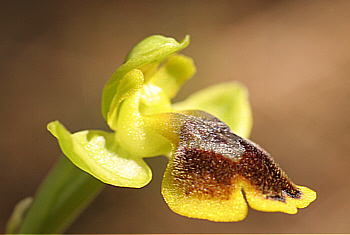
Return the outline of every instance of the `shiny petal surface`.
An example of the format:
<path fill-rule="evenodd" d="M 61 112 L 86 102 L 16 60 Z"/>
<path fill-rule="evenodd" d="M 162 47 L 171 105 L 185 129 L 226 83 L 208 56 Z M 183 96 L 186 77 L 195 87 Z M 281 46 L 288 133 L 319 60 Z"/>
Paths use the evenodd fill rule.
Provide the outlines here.
<path fill-rule="evenodd" d="M 116 146 L 114 140 L 114 134 L 101 131 L 86 130 L 72 134 L 60 123 L 57 120 L 48 124 L 48 130 L 58 139 L 62 152 L 77 166 L 95 177 L 105 183 L 117 186 L 139 188 L 148 184 L 152 177 L 152 172 L 146 163 L 139 157 L 135 157 L 131 155 L 124 149 L 119 146 Z"/>
<path fill-rule="evenodd" d="M 142 88 L 144 80 L 144 78 L 143 74 L 140 70 L 136 69 L 132 70 L 128 73 L 121 79 L 115 92 L 109 111 L 107 115 L 107 123 L 111 129 L 116 130 L 117 128 L 117 124 L 119 109 L 121 102 L 127 98 L 133 95 Z"/>

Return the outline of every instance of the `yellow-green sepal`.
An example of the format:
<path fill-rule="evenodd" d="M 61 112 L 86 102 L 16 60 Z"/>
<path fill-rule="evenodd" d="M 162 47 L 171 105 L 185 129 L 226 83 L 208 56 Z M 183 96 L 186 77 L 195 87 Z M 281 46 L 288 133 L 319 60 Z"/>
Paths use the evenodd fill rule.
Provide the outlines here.
<path fill-rule="evenodd" d="M 152 172 L 148 166 L 141 157 L 132 155 L 127 151 L 115 142 L 115 134 L 102 131 L 90 130 L 83 131 L 72 134 L 58 121 L 55 121 L 48 124 L 47 129 L 57 138 L 62 151 L 76 166 L 103 182 L 114 186 L 140 188 L 148 184 L 152 177 Z"/>

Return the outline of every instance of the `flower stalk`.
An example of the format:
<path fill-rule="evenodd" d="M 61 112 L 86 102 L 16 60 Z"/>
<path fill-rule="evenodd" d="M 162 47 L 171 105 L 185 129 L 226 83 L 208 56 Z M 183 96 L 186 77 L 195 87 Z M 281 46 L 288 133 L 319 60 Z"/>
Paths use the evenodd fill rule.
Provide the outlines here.
<path fill-rule="evenodd" d="M 34 200 L 29 210 L 21 223 L 15 231 L 7 231 L 7 233 L 32 234 L 58 234 L 63 233 L 80 214 L 104 188 L 105 184 L 78 168 L 73 164 L 65 156 L 61 156 L 49 174 L 48 174 L 35 195 Z"/>

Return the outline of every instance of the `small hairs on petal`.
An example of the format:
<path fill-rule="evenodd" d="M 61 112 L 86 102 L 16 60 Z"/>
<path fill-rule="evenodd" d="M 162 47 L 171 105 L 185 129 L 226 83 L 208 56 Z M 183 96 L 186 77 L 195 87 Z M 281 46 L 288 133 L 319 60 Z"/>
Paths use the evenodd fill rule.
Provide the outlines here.
<path fill-rule="evenodd" d="M 180 214 L 185 216 L 216 221 L 238 221 L 244 219 L 247 213 L 247 206 L 242 193 L 244 190 L 248 204 L 254 209 L 269 212 L 280 212 L 295 214 L 298 208 L 304 208 L 316 199 L 316 193 L 307 188 L 295 185 L 266 151 L 254 143 L 248 140 L 235 135 L 225 123 L 207 113 L 199 111 L 184 111 L 177 116 L 184 118 L 179 127 L 179 141 L 174 147 L 173 155 L 169 162 L 163 181 L 162 192 L 165 200 L 171 209 Z"/>

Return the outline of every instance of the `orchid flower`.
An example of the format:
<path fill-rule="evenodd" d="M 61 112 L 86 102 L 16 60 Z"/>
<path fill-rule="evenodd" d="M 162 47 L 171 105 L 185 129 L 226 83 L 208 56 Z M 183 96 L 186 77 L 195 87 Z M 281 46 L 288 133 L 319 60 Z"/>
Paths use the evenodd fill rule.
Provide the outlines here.
<path fill-rule="evenodd" d="M 97 130 L 86 130 L 71 134 L 58 120 L 48 124 L 48 130 L 56 137 L 63 152 L 75 165 L 104 183 L 121 187 L 139 188 L 148 184 L 152 177 L 152 171 L 142 158 L 164 155 L 170 159 L 163 178 L 162 193 L 166 202 L 173 211 L 184 216 L 215 221 L 241 221 L 247 216 L 247 202 L 255 210 L 295 214 L 298 208 L 307 207 L 316 197 L 316 193 L 310 189 L 294 184 L 266 151 L 248 139 L 252 125 L 252 116 L 246 88 L 237 82 L 215 85 L 195 93 L 182 102 L 172 104 L 171 99 L 175 97 L 182 85 L 196 73 L 192 59 L 177 53 L 189 44 L 189 35 L 179 42 L 171 38 L 156 35 L 146 38 L 134 47 L 128 55 L 124 64 L 117 69 L 105 86 L 102 95 L 102 115 L 113 133 Z"/>

